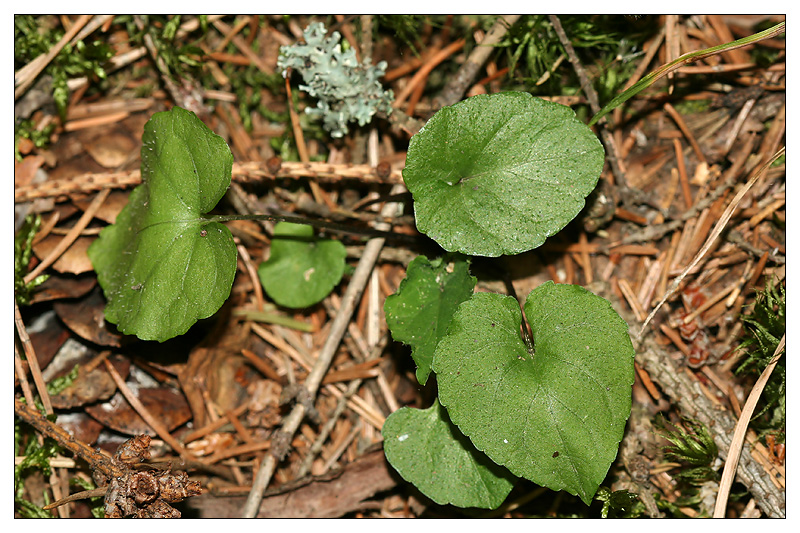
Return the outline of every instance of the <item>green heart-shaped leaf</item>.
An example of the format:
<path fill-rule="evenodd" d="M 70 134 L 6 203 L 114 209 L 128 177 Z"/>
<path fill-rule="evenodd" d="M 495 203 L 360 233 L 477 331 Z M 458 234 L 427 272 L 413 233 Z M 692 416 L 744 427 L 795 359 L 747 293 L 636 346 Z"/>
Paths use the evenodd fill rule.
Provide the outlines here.
<path fill-rule="evenodd" d="M 304 308 L 317 303 L 326 297 L 340 281 L 344 272 L 346 252 L 344 245 L 340 241 L 314 238 L 314 229 L 308 225 L 280 222 L 275 225 L 269 259 L 260 265 L 258 271 L 262 285 L 269 296 L 280 305 L 292 308 Z"/>
<path fill-rule="evenodd" d="M 472 294 L 477 279 L 469 275 L 469 262 L 462 258 L 438 258 L 430 261 L 424 256 L 418 256 L 408 266 L 406 276 L 400 284 L 396 293 L 386 298 L 384 307 L 387 324 L 394 340 L 410 345 L 412 349 L 412 357 L 417 365 L 416 378 L 423 386 L 427 380 L 436 345 L 446 332 L 453 315 L 459 304 L 468 299 Z"/>
<path fill-rule="evenodd" d="M 548 282 L 531 291 L 525 306 L 534 344 L 533 355 L 521 335 L 522 316 L 517 301 L 512 297 L 480 292 L 460 306 L 453 319 L 447 336 L 438 344 L 433 361 L 439 387 L 439 399 L 447 408 L 451 419 L 479 450 L 517 475 L 554 490 L 567 490 L 589 504 L 616 455 L 630 411 L 634 352 L 628 333 L 628 326 L 604 299 L 578 286 Z"/>
<path fill-rule="evenodd" d="M 476 449 L 470 442 L 449 420 L 445 409 L 436 400 L 431 407 L 425 410 L 404 407 L 394 412 L 386 419 L 382 431 L 384 439 L 384 451 L 389 462 L 405 480 L 413 484 L 424 494 L 440 505 L 450 504 L 462 507 L 496 508 L 504 501 L 517 479 L 505 468 L 496 464 Z"/>
<path fill-rule="evenodd" d="M 211 316 L 220 308 L 230 293 L 236 270 L 236 248 L 229 230 L 221 224 L 202 217 L 214 207 L 230 185 L 233 156 L 224 140 L 213 133 L 192 113 L 176 107 L 167 112 L 156 113 L 145 125 L 142 150 L 142 183 L 130 195 L 128 205 L 120 212 L 115 223 L 103 230 L 87 251 L 108 301 L 105 311 L 105 319 L 116 324 L 122 333 L 135 335 L 142 339 L 163 341 L 186 332 L 197 320 Z"/>
<path fill-rule="evenodd" d="M 492 256 L 515 254 L 538 247 L 550 236 L 559 231 L 581 211 L 587 195 L 595 188 L 603 166 L 604 152 L 599 141 L 589 128 L 578 120 L 571 108 L 518 92 L 508 92 L 489 95 L 478 95 L 438 111 L 411 140 L 403 173 L 404 180 L 413 197 L 417 228 L 448 250 L 473 255 Z"/>

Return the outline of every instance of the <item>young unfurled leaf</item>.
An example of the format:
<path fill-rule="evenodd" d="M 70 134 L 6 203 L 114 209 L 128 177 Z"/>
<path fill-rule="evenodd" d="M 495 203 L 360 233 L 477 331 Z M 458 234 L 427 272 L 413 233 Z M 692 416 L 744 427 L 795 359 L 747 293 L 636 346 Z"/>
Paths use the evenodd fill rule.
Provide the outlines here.
<path fill-rule="evenodd" d="M 589 504 L 615 457 L 630 410 L 634 352 L 626 324 L 606 300 L 578 286 L 547 282 L 532 291 L 525 302 L 525 312 L 531 328 L 533 347 L 529 347 L 521 335 L 522 314 L 515 298 L 489 293 L 477 293 L 458 308 L 447 335 L 437 346 L 433 363 L 439 387 L 439 400 L 447 409 L 451 419 L 479 450 L 517 475 L 554 490 L 567 490 Z"/>
<path fill-rule="evenodd" d="M 456 308 L 472 295 L 476 279 L 469 274 L 469 262 L 463 258 L 441 257 L 430 261 L 424 256 L 418 256 L 408 265 L 406 277 L 401 283 L 396 293 L 386 298 L 384 307 L 387 324 L 394 340 L 404 343 L 412 347 L 412 357 L 417 365 L 416 378 L 421 385 L 426 384 L 436 345 L 446 332 Z"/>
<path fill-rule="evenodd" d="M 339 241 L 327 239 L 315 239 L 313 227 L 306 225 L 282 222 L 275 224 L 269 259 L 260 265 L 258 271 L 262 285 L 267 293 L 277 304 L 292 308 L 303 308 L 316 304 L 327 296 L 340 281 L 344 272 L 346 252 L 344 245 Z"/>
<path fill-rule="evenodd" d="M 401 476 L 438 504 L 451 504 L 461 507 L 497 508 L 512 489 L 517 478 L 505 468 L 494 463 L 474 447 L 470 442 L 449 420 L 446 410 L 435 400 L 433 405 L 425 410 L 403 407 L 389 416 L 383 426 L 384 448 L 387 459 Z"/>
<path fill-rule="evenodd" d="M 445 249 L 473 255 L 492 256 L 518 253 L 536 248 L 575 217 L 584 206 L 586 196 L 595 188 L 604 163 L 604 151 L 599 141 L 589 128 L 578 120 L 571 108 L 518 92 L 509 92 L 489 95 L 478 95 L 438 111 L 411 140 L 403 173 L 404 180 L 413 197 L 417 227 Z"/>
<path fill-rule="evenodd" d="M 167 112 L 155 113 L 145 126 L 142 150 L 142 183 L 131 193 L 128 205 L 120 212 L 115 223 L 103 230 L 88 252 L 108 302 L 105 311 L 105 319 L 116 324 L 122 333 L 135 335 L 142 339 L 163 341 L 184 333 L 198 320 L 213 315 L 222 305 L 230 293 L 236 270 L 236 250 L 232 236 L 226 227 L 202 216 L 213 209 L 231 183 L 232 154 L 224 140 L 213 133 L 192 113 L 176 107 Z"/>

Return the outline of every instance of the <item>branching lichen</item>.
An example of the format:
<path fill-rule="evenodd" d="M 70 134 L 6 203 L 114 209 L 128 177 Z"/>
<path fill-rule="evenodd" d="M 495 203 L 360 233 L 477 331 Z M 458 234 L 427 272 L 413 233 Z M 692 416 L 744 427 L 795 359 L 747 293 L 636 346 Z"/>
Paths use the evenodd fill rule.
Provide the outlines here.
<path fill-rule="evenodd" d="M 339 32 L 334 32 L 327 38 L 324 24 L 316 22 L 309 25 L 304 31 L 305 44 L 297 44 L 282 47 L 278 65 L 283 71 L 284 77 L 288 75 L 288 68 L 300 73 L 305 81 L 299 88 L 318 100 L 317 107 L 307 107 L 305 111 L 308 115 L 322 118 L 324 127 L 335 139 L 344 136 L 348 131 L 348 122 L 357 122 L 361 126 L 368 124 L 378 111 L 390 113 L 394 96 L 391 90 L 385 91 L 378 80 L 385 73 L 386 62 L 382 61 L 373 66 L 359 63 L 353 49 L 342 50 Z"/>

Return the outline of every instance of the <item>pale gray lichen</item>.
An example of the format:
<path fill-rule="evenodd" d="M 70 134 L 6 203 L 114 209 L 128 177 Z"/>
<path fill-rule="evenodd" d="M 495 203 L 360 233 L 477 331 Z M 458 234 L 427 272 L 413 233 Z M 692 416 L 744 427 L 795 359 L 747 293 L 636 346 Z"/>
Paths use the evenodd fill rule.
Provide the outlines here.
<path fill-rule="evenodd" d="M 288 68 L 300 73 L 305 81 L 299 88 L 318 100 L 317 107 L 306 107 L 305 112 L 309 115 L 322 118 L 324 127 L 335 139 L 344 136 L 348 131 L 347 123 L 356 121 L 362 126 L 370 122 L 376 112 L 381 111 L 390 114 L 394 97 L 391 90 L 385 91 L 378 80 L 386 72 L 386 61 L 381 61 L 377 65 L 359 64 L 353 49 L 342 51 L 339 32 L 333 32 L 330 37 L 326 37 L 326 29 L 323 23 L 316 22 L 310 24 L 304 31 L 305 44 L 297 44 L 281 47 L 278 65 L 286 78 Z"/>

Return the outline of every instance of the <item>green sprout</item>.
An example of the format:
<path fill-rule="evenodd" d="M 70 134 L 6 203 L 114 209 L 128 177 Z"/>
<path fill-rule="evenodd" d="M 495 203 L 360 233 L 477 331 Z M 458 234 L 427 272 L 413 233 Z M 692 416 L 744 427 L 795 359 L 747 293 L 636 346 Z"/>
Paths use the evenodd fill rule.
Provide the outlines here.
<path fill-rule="evenodd" d="M 601 518 L 635 518 L 641 516 L 645 510 L 644 504 L 639 499 L 638 495 L 625 490 L 612 491 L 605 487 L 599 487 L 594 499 L 603 503 L 601 514 Z"/>
<path fill-rule="evenodd" d="M 18 305 L 30 305 L 34 290 L 45 281 L 50 277 L 44 273 L 27 283 L 24 280 L 32 254 L 32 241 L 38 230 L 41 223 L 41 217 L 38 215 L 28 215 L 20 229 L 15 236 L 14 247 L 14 292 Z"/>
<path fill-rule="evenodd" d="M 414 361 L 422 368 L 420 379 L 435 373 L 439 399 L 428 409 L 403 408 L 391 414 L 382 428 L 387 458 L 401 476 L 434 501 L 464 507 L 498 508 L 520 477 L 554 490 L 565 490 L 589 505 L 616 457 L 631 408 L 634 351 L 626 324 L 608 301 L 577 285 L 545 283 L 529 292 L 522 313 L 516 297 L 474 291 L 474 282 L 464 263 L 452 281 L 449 261 L 443 270 L 421 268 L 421 282 L 405 284 L 408 293 L 387 313 L 394 338 L 418 346 L 421 333 L 436 332 L 424 342 L 427 353 Z M 437 112 L 411 141 L 403 177 L 413 198 L 418 229 L 448 251 L 490 257 L 521 253 L 538 247 L 578 215 L 599 178 L 605 157 L 601 143 L 568 107 L 517 92 L 475 96 Z M 176 108 L 155 114 L 143 129 L 142 180 L 113 225 L 105 228 L 88 251 L 107 299 L 104 318 L 124 333 L 161 342 L 187 332 L 193 324 L 216 313 L 230 294 L 236 272 L 237 250 L 229 229 L 221 223 L 240 218 L 209 214 L 230 185 L 232 157 L 229 147 L 191 112 Z M 275 300 L 274 283 L 299 293 L 302 282 L 313 283 L 318 270 L 332 273 L 334 267 L 317 263 L 313 257 L 295 258 L 282 271 L 260 272 L 264 288 Z M 310 301 L 281 304 L 304 307 L 326 296 L 342 275 L 341 271 Z M 270 249 L 278 261 L 277 238 Z M 424 308 L 426 320 L 414 321 Z M 314 48 L 308 57 L 325 54 Z M 275 220 L 270 215 L 249 216 Z"/>

